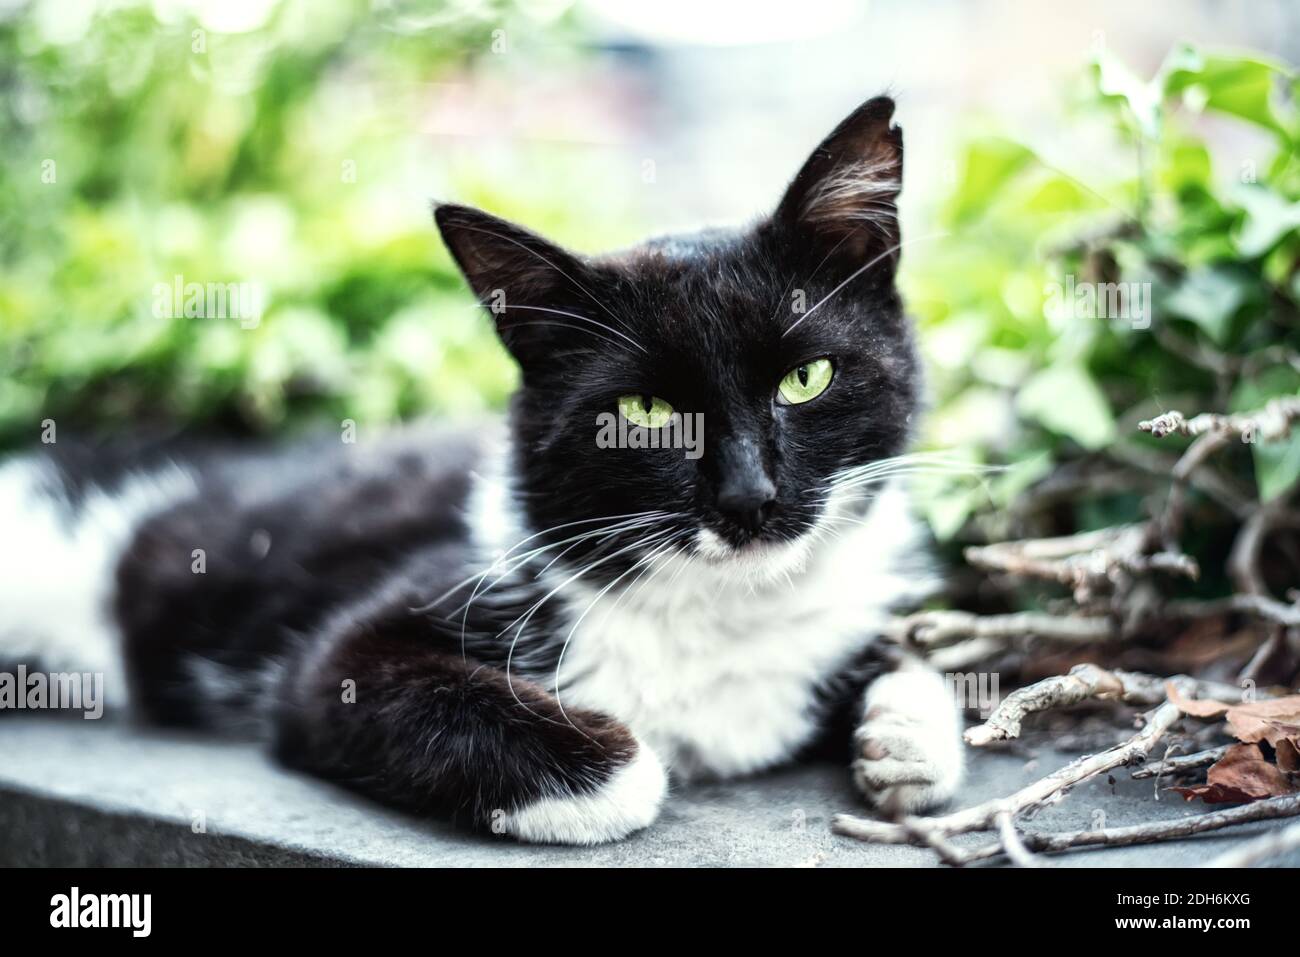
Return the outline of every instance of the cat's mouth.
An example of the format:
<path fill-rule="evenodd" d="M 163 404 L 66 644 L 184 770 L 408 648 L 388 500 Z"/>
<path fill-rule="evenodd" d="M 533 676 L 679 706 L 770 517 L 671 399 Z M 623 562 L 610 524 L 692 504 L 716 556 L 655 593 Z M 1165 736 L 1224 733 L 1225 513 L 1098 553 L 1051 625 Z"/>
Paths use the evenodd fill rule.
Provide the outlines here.
<path fill-rule="evenodd" d="M 722 560 L 744 553 L 758 553 L 771 546 L 781 544 L 786 540 L 782 537 L 774 534 L 770 528 L 766 528 L 754 530 L 728 524 L 716 527 L 702 523 L 696 538 L 696 542 L 700 552 L 706 557 Z"/>
<path fill-rule="evenodd" d="M 811 550 L 808 534 L 793 539 L 768 533 L 747 533 L 738 540 L 730 540 L 712 529 L 702 526 L 694 537 L 695 554 L 711 565 L 742 569 L 760 578 L 778 578 L 803 570 Z"/>

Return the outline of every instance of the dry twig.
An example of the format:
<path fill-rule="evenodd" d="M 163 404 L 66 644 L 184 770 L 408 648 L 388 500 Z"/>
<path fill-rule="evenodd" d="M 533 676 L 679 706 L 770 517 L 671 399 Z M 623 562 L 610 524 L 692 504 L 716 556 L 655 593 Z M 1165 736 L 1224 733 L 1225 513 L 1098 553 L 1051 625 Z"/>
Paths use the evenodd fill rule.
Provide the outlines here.
<path fill-rule="evenodd" d="M 1181 676 L 1169 679 L 1115 669 L 1107 671 L 1091 663 L 1074 666 L 1068 674 L 1045 679 L 1020 689 L 1007 696 L 984 724 L 966 729 L 965 740 L 973 746 L 983 746 L 995 741 L 1018 737 L 1023 719 L 1031 714 L 1055 708 L 1070 706 L 1091 699 L 1116 700 L 1132 705 L 1149 706 L 1166 699 L 1166 682 L 1172 681 L 1194 696 L 1214 697 L 1220 700 L 1241 701 L 1242 689 L 1229 685 L 1198 681 Z"/>
<path fill-rule="evenodd" d="M 1076 601 L 1084 605 L 1100 590 L 1110 589 L 1129 576 L 1159 571 L 1196 578 L 1200 572 L 1190 556 L 1168 550 L 1152 551 L 1149 547 L 1151 531 L 1144 525 L 1129 525 L 1056 538 L 1005 542 L 966 549 L 965 557 L 972 565 L 986 570 L 1056 581 L 1073 589 Z"/>
<path fill-rule="evenodd" d="M 1014 817 L 1009 811 L 997 814 L 995 820 L 1000 841 L 1000 847 L 1015 866 L 1030 867 L 1039 867 L 1040 863 L 1026 846 L 1016 828 L 1014 822 Z"/>
<path fill-rule="evenodd" d="M 995 827 L 999 814 L 1015 815 L 1032 808 L 1041 807 L 1059 800 L 1068 790 L 1079 783 L 1117 767 L 1143 760 L 1158 741 L 1182 717 L 1178 707 L 1167 701 L 1145 715 L 1145 726 L 1128 740 L 1094 755 L 1085 756 L 1008 796 L 938 817 L 909 817 L 897 822 L 876 821 L 849 815 L 836 815 L 831 826 L 839 833 L 874 843 L 892 843 L 931 844 L 958 834 L 989 830 Z M 1184 693 L 1190 693 L 1194 688 L 1183 684 Z"/>
<path fill-rule="evenodd" d="M 1229 415 L 1206 413 L 1187 419 L 1181 412 L 1172 411 L 1139 423 L 1138 428 L 1157 438 L 1178 434 L 1195 438 L 1170 472 L 1173 482 L 1161 522 L 1162 540 L 1168 548 L 1178 539 L 1182 529 L 1187 488 L 1209 458 L 1234 439 L 1247 443 L 1276 441 L 1286 437 L 1300 417 L 1300 397 L 1280 397 L 1272 400 L 1261 410 Z M 1251 528 L 1251 523 L 1263 527 L 1269 516 L 1260 514 L 1269 507 L 1264 506 L 1254 512 L 1241 534 L 1238 545 L 1259 538 L 1261 527 Z M 1234 562 L 1240 575 L 1241 559 Z"/>
<path fill-rule="evenodd" d="M 1021 638 L 1039 637 L 1067 644 L 1087 645 L 1117 637 L 1116 629 L 1109 618 L 1097 616 L 1062 616 L 1032 612 L 1023 612 L 1003 615 L 981 616 L 962 611 L 941 611 L 922 612 L 893 620 L 888 629 L 890 636 L 929 649 L 955 644 L 959 640 L 975 638 L 994 639 L 1000 647 Z"/>
<path fill-rule="evenodd" d="M 1019 835 L 1023 847 L 1030 852 L 1042 854 L 1058 853 L 1075 848 L 1128 846 L 1189 837 L 1244 823 L 1285 818 L 1300 815 L 1300 795 L 1288 795 L 1258 801 L 1226 809 L 1174 820 L 1084 831 L 1048 833 L 1040 832 L 1024 832 Z M 1267 836 L 1276 837 L 1295 831 L 1286 843 L 1271 840 L 1266 848 L 1263 841 L 1255 842 L 1212 862 L 1210 866 L 1250 866 L 1259 860 L 1300 846 L 1300 826 L 1294 826 Z M 970 850 L 958 850 L 949 862 L 955 865 L 962 865 L 1010 854 L 1001 842 Z M 1239 853 L 1243 863 L 1232 861 Z M 1260 845 L 1257 849 L 1246 852 L 1256 844 Z"/>
<path fill-rule="evenodd" d="M 1156 438 L 1177 433 L 1194 439 L 1179 458 L 1168 460 L 1172 487 L 1161 518 L 1149 524 L 1120 526 L 1055 538 L 1025 539 L 966 549 L 967 560 L 977 568 L 1006 575 L 1057 582 L 1070 587 L 1080 611 L 1058 615 L 1034 612 L 981 616 L 962 611 L 929 611 L 894 620 L 888 632 L 893 639 L 925 649 L 932 661 L 952 667 L 1011 650 L 1034 638 L 1069 647 L 1083 647 L 1152 632 L 1145 626 L 1241 613 L 1275 625 L 1272 644 L 1282 648 L 1284 629 L 1300 628 L 1300 595 L 1292 594 L 1288 605 L 1271 597 L 1259 566 L 1263 542 L 1278 526 L 1300 526 L 1300 514 L 1288 509 L 1285 495 L 1260 505 L 1207 465 L 1210 457 L 1233 441 L 1273 441 L 1288 435 L 1300 418 L 1300 397 L 1283 397 L 1250 414 L 1184 416 L 1174 410 L 1138 424 Z M 974 747 L 1018 737 L 1027 715 L 1095 700 L 1150 707 L 1140 731 L 1117 745 L 1079 759 L 1008 796 L 940 816 L 877 821 L 841 814 L 833 820 L 834 831 L 866 841 L 929 846 L 947 863 L 957 865 L 1004 856 L 1020 866 L 1039 866 L 1037 855 L 1079 847 L 1130 845 L 1189 836 L 1241 823 L 1300 815 L 1300 795 L 1287 795 L 1173 821 L 1055 834 L 1019 830 L 1016 816 L 1058 802 L 1073 786 L 1121 766 L 1142 762 L 1183 714 L 1170 698 L 1175 695 L 1240 702 L 1242 688 L 1178 675 L 1170 679 L 1083 663 L 1062 674 L 1021 688 L 1005 698 L 985 723 L 966 730 L 965 740 Z M 1189 487 L 1202 489 L 1244 523 L 1233 546 L 1230 570 L 1237 594 L 1216 601 L 1163 601 L 1148 578 L 1155 571 L 1197 579 L 1200 568 L 1179 546 Z M 1246 846 L 1218 863 L 1254 862 L 1300 845 L 1299 824 Z M 1169 758 L 1134 772 L 1135 779 L 1179 774 L 1215 763 L 1227 748 Z M 995 832 L 996 843 L 972 849 L 957 847 L 950 838 L 970 832 Z M 1157 473 L 1150 460 L 1126 463 Z M 1058 491 L 1049 484 L 1042 489 L 1045 500 Z"/>
<path fill-rule="evenodd" d="M 1207 617 L 1234 612 L 1249 614 L 1263 620 L 1290 627 L 1300 626 L 1300 603 L 1286 604 L 1261 595 L 1235 594 L 1226 598 L 1207 601 L 1189 600 L 1169 602 L 1164 607 L 1164 615 L 1174 618 L 1192 618 Z"/>
<path fill-rule="evenodd" d="M 1279 830 L 1271 831 L 1247 843 L 1212 860 L 1207 866 L 1212 867 L 1235 868 L 1260 866 L 1270 859 L 1300 848 L 1300 822 Z M 1300 797 L 1291 796 L 1271 800 L 1297 802 L 1297 809 L 1291 813 L 1300 813 Z M 1265 802 L 1257 802 L 1246 807 L 1257 807 Z"/>
<path fill-rule="evenodd" d="M 1272 400 L 1262 409 L 1251 412 L 1226 415 L 1214 413 L 1204 413 L 1187 420 L 1181 412 L 1172 410 L 1153 419 L 1140 422 L 1138 428 L 1158 438 L 1175 433 L 1191 437 L 1215 433 L 1223 433 L 1241 438 L 1244 442 L 1275 441 L 1288 435 L 1294 423 L 1300 420 L 1300 397 L 1283 396 Z"/>
<path fill-rule="evenodd" d="M 1204 768 L 1220 760 L 1232 745 L 1223 745 L 1190 754 L 1167 757 L 1161 761 L 1145 765 L 1132 771 L 1131 776 L 1135 779 L 1170 776 Z"/>

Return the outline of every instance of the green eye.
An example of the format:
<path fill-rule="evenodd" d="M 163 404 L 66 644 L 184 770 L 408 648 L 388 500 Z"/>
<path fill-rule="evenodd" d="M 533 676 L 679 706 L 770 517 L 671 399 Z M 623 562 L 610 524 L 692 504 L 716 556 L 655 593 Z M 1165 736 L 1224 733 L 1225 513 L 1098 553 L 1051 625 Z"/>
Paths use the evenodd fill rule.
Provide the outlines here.
<path fill-rule="evenodd" d="M 791 405 L 804 403 L 814 398 L 823 392 L 831 382 L 834 370 L 833 363 L 829 359 L 821 358 L 802 364 L 789 371 L 779 383 L 778 392 L 778 403 Z"/>
<path fill-rule="evenodd" d="M 673 407 L 660 397 L 642 394 L 631 394 L 622 396 L 618 400 L 618 408 L 621 415 L 634 425 L 646 428 L 656 429 L 667 425 L 673 413 Z"/>

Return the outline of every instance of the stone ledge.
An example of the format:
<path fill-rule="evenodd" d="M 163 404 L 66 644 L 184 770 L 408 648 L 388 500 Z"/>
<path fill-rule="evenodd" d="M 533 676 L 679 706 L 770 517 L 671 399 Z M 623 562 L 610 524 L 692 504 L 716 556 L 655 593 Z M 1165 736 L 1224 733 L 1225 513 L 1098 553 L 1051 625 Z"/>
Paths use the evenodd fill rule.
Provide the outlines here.
<path fill-rule="evenodd" d="M 829 822 L 835 812 L 861 809 L 851 793 L 847 770 L 827 765 L 793 768 L 749 780 L 676 788 L 658 824 L 625 842 L 594 848 L 525 846 L 392 812 L 338 789 L 276 768 L 257 747 L 139 729 L 112 723 L 7 715 L 0 719 L 0 864 L 39 866 L 351 866 L 928 866 L 934 855 L 918 848 L 868 846 L 830 833 Z M 1166 796 L 1156 802 L 1151 781 L 1132 781 L 1120 772 L 1113 787 L 1103 778 L 1081 786 L 1060 804 L 1041 813 L 1034 823 L 1046 829 L 1086 829 L 1100 810 L 1110 826 L 1200 813 L 1203 807 Z M 1207 836 L 1155 846 L 1096 850 L 1054 857 L 1053 863 L 1070 866 L 1195 866 L 1271 824 L 1239 828 L 1229 836 Z M 1066 761 L 1045 749 L 1032 770 L 1020 756 L 976 754 L 963 805 L 1005 794 Z M 207 830 L 196 834 L 192 824 L 201 818 Z M 1300 866 L 1300 854 L 1285 861 Z"/>

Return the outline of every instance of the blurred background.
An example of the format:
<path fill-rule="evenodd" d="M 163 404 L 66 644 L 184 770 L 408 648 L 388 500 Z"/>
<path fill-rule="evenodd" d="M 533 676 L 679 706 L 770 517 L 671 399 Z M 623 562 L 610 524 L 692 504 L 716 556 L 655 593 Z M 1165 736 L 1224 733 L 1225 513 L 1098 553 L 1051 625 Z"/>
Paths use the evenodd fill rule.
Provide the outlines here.
<path fill-rule="evenodd" d="M 936 476 L 924 508 L 938 536 L 973 535 L 971 522 L 1009 522 L 1002 508 L 1065 462 L 1106 456 L 1159 473 L 1161 460 L 1132 424 L 1191 397 L 1189 412 L 1247 406 L 1300 389 L 1300 369 L 1286 350 L 1300 346 L 1300 170 L 1295 100 L 1300 6 L 1283 1 L 960 2 L 525 0 L 0 0 L 0 449 L 37 442 L 44 421 L 104 431 L 137 424 L 264 435 L 352 417 L 363 428 L 425 413 L 456 416 L 502 406 L 514 372 L 443 251 L 428 215 L 432 197 L 477 204 L 589 252 L 679 228 L 743 222 L 769 211 L 808 152 L 858 102 L 885 89 L 896 95 L 906 136 L 903 286 L 922 330 L 934 404 L 924 441 L 972 461 L 1015 464 L 985 482 Z M 1150 283 L 1151 326 L 1049 305 L 1065 280 Z M 1300 442 L 1247 451 L 1261 491 L 1291 488 L 1300 472 Z M 257 302 L 254 313 L 216 316 L 183 308 L 191 284 L 234 284 Z M 1141 511 L 1140 487 L 1077 503 L 1071 525 L 1104 524 Z M 1247 377 L 1215 375 L 1216 356 L 1239 363 L 1267 348 L 1285 351 Z"/>

